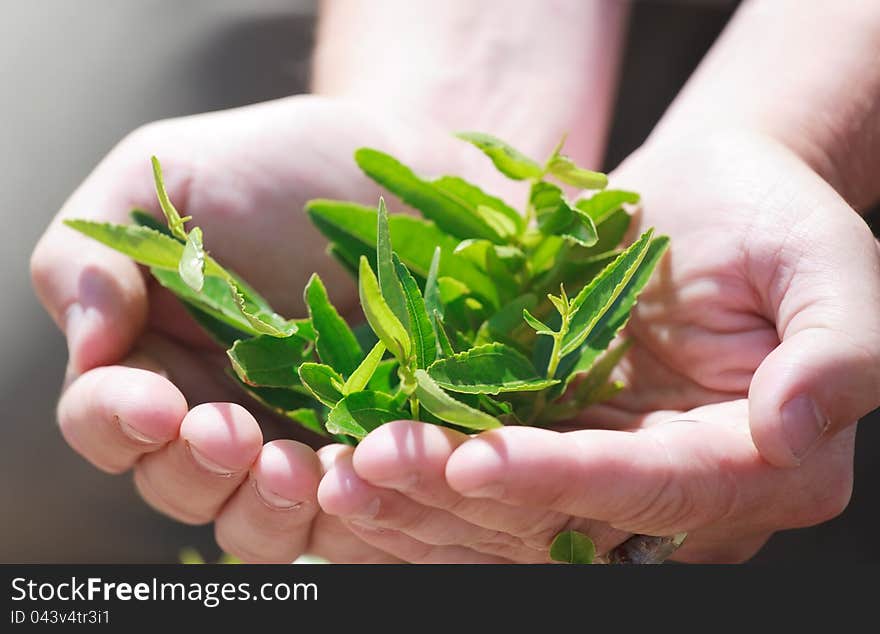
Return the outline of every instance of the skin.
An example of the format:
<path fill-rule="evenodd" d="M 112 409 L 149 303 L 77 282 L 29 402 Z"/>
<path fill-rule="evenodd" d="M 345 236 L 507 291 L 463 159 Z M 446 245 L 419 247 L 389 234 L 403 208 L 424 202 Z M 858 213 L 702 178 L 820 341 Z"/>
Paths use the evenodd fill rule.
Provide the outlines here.
<path fill-rule="evenodd" d="M 770 140 L 738 134 L 700 142 L 700 147 L 644 148 L 612 175 L 620 183 L 639 182 L 646 201 L 640 227 L 654 226 L 671 236 L 674 247 L 641 299 L 627 334 L 635 342 L 617 376 L 630 386 L 615 400 L 586 411 L 565 432 L 511 426 L 472 437 L 407 421 L 377 429 L 354 450 L 353 461 L 338 468 L 358 475 L 358 505 L 352 505 L 350 489 L 342 492 L 332 471 L 321 483 L 318 500 L 327 511 L 345 518 L 370 508 L 388 487 L 412 500 L 410 509 L 398 501 L 389 510 L 380 505 L 372 523 L 386 532 L 359 535 L 381 548 L 389 548 L 389 531 L 398 531 L 429 544 L 447 543 L 451 531 L 436 520 L 415 526 L 433 532 L 417 535 L 409 518 L 429 515 L 425 509 L 440 508 L 481 528 L 498 531 L 489 553 L 512 536 L 524 543 L 505 556 L 524 563 L 544 555 L 556 532 L 573 527 L 592 536 L 603 553 L 633 533 L 668 536 L 686 530 L 690 536 L 674 558 L 694 562 L 737 562 L 750 558 L 775 530 L 813 525 L 838 515 L 850 499 L 855 425 L 815 442 L 798 468 L 773 467 L 758 451 L 749 429 L 754 416 L 776 417 L 778 406 L 820 377 L 802 372 L 806 365 L 829 362 L 845 368 L 853 324 L 866 340 L 880 343 L 880 333 L 865 306 L 880 306 L 880 261 L 874 239 L 861 220 L 834 191 L 785 148 Z M 876 394 L 878 365 L 860 351 L 852 359 L 863 365 L 844 369 L 850 385 L 841 393 L 834 384 L 821 396 L 824 405 L 846 411 L 854 394 Z M 850 281 L 839 277 L 855 263 L 863 273 Z M 858 306 L 863 319 L 847 307 Z"/>
<path fill-rule="evenodd" d="M 314 246 L 319 236 L 293 211 L 314 196 L 374 202 L 377 192 L 354 170 L 350 152 L 364 144 L 386 149 L 422 171 L 462 173 L 514 201 L 524 193 L 489 176 L 479 154 L 447 141 L 449 128 L 483 129 L 515 141 L 526 153 L 544 157 L 564 130 L 574 130 L 568 151 L 584 165 L 594 165 L 602 149 L 625 10 L 617 2 L 561 3 L 555 13 L 527 3 L 516 16 L 449 2 L 429 23 L 437 30 L 411 33 L 403 10 L 375 16 L 361 5 L 342 2 L 325 6 L 314 87 L 329 97 L 297 97 L 237 110 L 152 124 L 125 139 L 70 198 L 34 251 L 32 270 L 37 294 L 68 338 L 70 375 L 58 409 L 61 430 L 72 447 L 100 468 L 116 473 L 131 469 L 143 497 L 159 510 L 188 523 L 214 522 L 220 546 L 249 561 L 288 561 L 305 550 L 339 561 L 546 561 L 549 541 L 563 527 L 583 529 L 604 553 L 634 532 L 663 535 L 686 529 L 691 535 L 677 556 L 686 561 L 740 561 L 751 556 L 774 530 L 823 522 L 844 509 L 852 486 L 853 421 L 879 404 L 880 334 L 870 318 L 880 307 L 880 265 L 875 241 L 855 210 L 877 197 L 869 184 L 874 150 L 852 140 L 877 127 L 870 107 L 830 108 L 831 103 L 874 104 L 875 76 L 863 61 L 878 46 L 870 2 L 839 19 L 831 4 L 821 3 L 776 50 L 743 53 L 784 3 L 749 2 L 648 142 L 612 174 L 612 185 L 640 190 L 645 204 L 636 224 L 671 235 L 673 248 L 640 302 L 627 333 L 635 342 L 620 371 L 631 387 L 612 403 L 584 412 L 566 431 L 508 428 L 472 437 L 406 420 L 379 428 L 356 449 L 330 445 L 316 453 L 296 440 L 264 441 L 259 427 L 221 377 L 222 360 L 177 305 L 130 261 L 58 225 L 62 217 L 97 217 L 121 223 L 132 205 L 157 211 L 146 158 L 154 153 L 162 160 L 172 200 L 203 227 L 212 253 L 253 282 L 283 314 L 302 314 L 302 305 L 288 292 L 318 270 L 343 310 L 356 306 L 351 284 Z M 429 69 L 471 42 L 473 58 L 497 60 L 490 76 L 453 75 L 434 85 Z M 523 58 L 491 54 L 521 50 L 516 33 L 540 20 L 570 48 L 560 59 L 536 43 Z M 800 74 L 795 86 L 782 80 L 816 41 L 834 43 L 831 67 Z M 782 106 L 822 89 L 821 112 L 837 114 L 818 125 L 813 111 Z M 344 61 L 369 58 L 384 55 L 385 81 L 367 81 L 367 70 Z M 492 109 L 480 89 L 489 82 L 489 95 L 516 95 L 517 110 Z M 814 36 L 829 23 L 860 36 L 831 40 Z M 375 42 L 342 36 L 355 24 Z M 581 89 L 585 65 L 592 64 L 592 91 Z M 449 34 L 463 23 L 471 29 L 462 43 Z M 795 411 L 783 417 L 784 405 L 804 395 Z M 559 82 L 545 84 L 549 61 Z M 405 64 L 410 49 L 424 56 Z"/>

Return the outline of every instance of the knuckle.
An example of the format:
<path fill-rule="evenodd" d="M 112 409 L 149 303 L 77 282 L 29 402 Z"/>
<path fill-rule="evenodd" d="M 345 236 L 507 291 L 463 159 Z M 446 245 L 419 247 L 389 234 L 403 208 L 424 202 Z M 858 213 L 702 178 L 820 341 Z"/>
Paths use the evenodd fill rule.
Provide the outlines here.
<path fill-rule="evenodd" d="M 548 549 L 556 535 L 565 529 L 571 522 L 569 518 L 550 512 L 539 521 L 535 523 L 530 527 L 520 532 L 516 533 L 526 545 L 533 548 Z"/>
<path fill-rule="evenodd" d="M 134 483 L 139 494 L 146 503 L 161 513 L 186 524 L 193 525 L 203 525 L 209 523 L 214 519 L 217 512 L 192 508 L 186 502 L 165 494 L 152 484 L 144 469 L 136 468 L 134 472 Z"/>
<path fill-rule="evenodd" d="M 812 502 L 806 509 L 805 523 L 816 524 L 830 521 L 843 513 L 850 503 L 853 489 L 853 476 L 851 470 L 832 478 L 818 491 Z"/>
<path fill-rule="evenodd" d="M 426 528 L 430 528 L 430 524 L 429 520 L 430 512 L 427 508 L 405 510 L 396 505 L 386 507 L 385 511 L 381 510 L 375 518 L 385 526 L 406 534 L 416 533 L 421 531 Z"/>
<path fill-rule="evenodd" d="M 696 506 L 694 500 L 684 492 L 678 482 L 671 478 L 667 478 L 657 486 L 654 492 L 644 497 L 642 503 L 634 506 L 629 517 L 622 522 L 614 522 L 615 527 L 623 528 L 629 532 L 644 533 L 665 532 L 674 532 L 684 525 L 686 520 L 694 515 Z"/>
<path fill-rule="evenodd" d="M 693 470 L 687 473 L 676 472 L 671 456 L 668 466 L 663 469 L 666 475 L 658 477 L 654 489 L 645 492 L 640 501 L 633 505 L 623 520 L 614 521 L 612 526 L 629 532 L 667 534 L 691 530 L 703 526 L 717 524 L 734 518 L 742 511 L 743 501 L 736 474 L 728 469 L 721 468 L 713 461 L 703 466 L 695 465 Z M 658 443 L 664 448 L 663 442 L 658 439 Z"/>
<path fill-rule="evenodd" d="M 215 522 L 214 531 L 215 541 L 223 551 L 232 555 L 247 563 L 289 563 L 293 561 L 301 554 L 300 549 L 292 550 L 293 540 L 286 540 L 271 544 L 264 543 L 257 540 L 248 540 L 246 535 L 242 535 L 241 532 L 228 529 L 222 521 Z"/>

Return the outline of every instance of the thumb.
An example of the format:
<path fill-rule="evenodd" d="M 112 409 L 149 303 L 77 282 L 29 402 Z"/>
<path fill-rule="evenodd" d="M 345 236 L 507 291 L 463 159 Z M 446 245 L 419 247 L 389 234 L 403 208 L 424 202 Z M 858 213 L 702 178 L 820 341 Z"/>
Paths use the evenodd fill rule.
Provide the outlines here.
<path fill-rule="evenodd" d="M 798 466 L 824 437 L 852 424 L 880 405 L 880 259 L 876 243 L 864 222 L 853 213 L 836 219 L 835 235 L 812 233 L 821 237 L 804 244 L 799 255 L 789 255 L 792 261 L 776 269 L 789 271 L 790 279 L 781 286 L 786 289 L 778 301 L 776 319 L 782 343 L 766 357 L 755 373 L 749 391 L 749 414 L 752 439 L 767 462 L 782 467 Z"/>
<path fill-rule="evenodd" d="M 152 208 L 156 206 L 147 154 L 140 152 L 137 162 L 121 159 L 119 146 L 92 174 L 69 199 L 39 241 L 31 257 L 31 273 L 34 290 L 47 311 L 66 336 L 69 352 L 69 371 L 77 375 L 98 366 L 116 363 L 125 357 L 144 328 L 147 317 L 147 290 L 144 277 L 138 266 L 128 258 L 62 224 L 64 218 L 89 218 L 94 220 L 121 223 L 129 222 L 128 213 L 132 207 Z"/>

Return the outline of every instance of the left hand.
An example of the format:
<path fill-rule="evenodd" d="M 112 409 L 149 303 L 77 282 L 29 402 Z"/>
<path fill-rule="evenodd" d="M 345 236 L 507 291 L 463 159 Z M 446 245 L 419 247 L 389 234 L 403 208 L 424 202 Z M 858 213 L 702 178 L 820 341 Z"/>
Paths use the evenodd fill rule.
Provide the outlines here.
<path fill-rule="evenodd" d="M 749 559 L 775 530 L 813 525 L 839 515 L 851 496 L 855 420 L 880 405 L 880 251 L 866 224 L 833 189 L 789 151 L 761 135 L 732 131 L 664 147 L 644 147 L 612 175 L 612 184 L 642 192 L 644 209 L 636 224 L 671 235 L 672 250 L 641 299 L 626 334 L 636 342 L 619 369 L 629 388 L 613 401 L 585 412 L 576 425 L 593 428 L 564 432 L 518 427 L 498 429 L 473 438 L 422 423 L 400 422 L 378 428 L 355 450 L 342 451 L 319 487 L 319 501 L 326 512 L 340 517 L 364 540 L 407 561 L 547 561 L 547 548 L 557 532 L 570 528 L 590 534 L 603 554 L 633 533 L 668 535 L 687 530 L 690 536 L 674 558 L 686 561 L 731 562 Z"/>

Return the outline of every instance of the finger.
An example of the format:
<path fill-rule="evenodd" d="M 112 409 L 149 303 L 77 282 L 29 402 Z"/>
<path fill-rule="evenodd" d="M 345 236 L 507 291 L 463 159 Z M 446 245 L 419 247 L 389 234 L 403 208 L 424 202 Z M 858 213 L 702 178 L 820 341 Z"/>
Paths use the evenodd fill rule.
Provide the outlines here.
<path fill-rule="evenodd" d="M 480 552 L 461 546 L 441 546 L 425 544 L 401 532 L 385 528 L 360 526 L 348 524 L 349 529 L 363 541 L 407 562 L 421 564 L 454 564 L 458 563 L 475 564 L 492 564 L 515 563 L 508 559 Z"/>
<path fill-rule="evenodd" d="M 823 450 L 823 461 L 800 470 L 775 469 L 760 457 L 748 434 L 747 402 L 743 400 L 699 408 L 680 418 L 633 433 L 592 429 L 566 433 L 523 427 L 510 427 L 486 432 L 460 446 L 449 459 L 446 472 L 450 485 L 465 496 L 491 499 L 512 504 L 534 504 L 573 515 L 604 521 L 623 531 L 653 535 L 669 535 L 723 522 L 730 530 L 748 525 L 751 531 L 810 525 L 839 514 L 849 500 L 852 483 L 852 434 L 842 434 Z"/>
<path fill-rule="evenodd" d="M 381 564 L 404 563 L 402 560 L 372 545 L 365 542 L 351 531 L 338 517 L 332 516 L 319 512 L 314 521 L 308 552 L 322 558 L 335 563 L 352 563 Z"/>
<path fill-rule="evenodd" d="M 395 491 L 373 486 L 359 478 L 352 465 L 352 457 L 349 451 L 337 458 L 332 469 L 324 476 L 318 489 L 318 499 L 322 509 L 327 513 L 341 518 L 347 525 L 369 530 L 382 528 L 405 534 L 426 545 L 464 545 L 483 552 L 506 553 L 516 552 L 520 557 L 527 557 L 534 560 L 539 553 L 531 549 L 526 549 L 520 541 L 505 534 L 475 526 L 445 511 L 422 505 Z"/>
<path fill-rule="evenodd" d="M 410 421 L 397 421 L 382 426 L 370 433 L 354 450 L 353 465 L 358 476 L 374 485 L 392 489 L 423 505 L 445 510 L 473 525 L 515 536 L 533 553 L 520 552 L 520 559 L 528 553 L 530 560 L 545 560 L 550 545 L 558 533 L 569 528 L 576 528 L 590 535 L 600 552 L 604 552 L 627 538 L 627 534 L 596 522 L 578 520 L 575 527 L 570 516 L 556 511 L 528 506 L 514 506 L 491 500 L 466 498 L 450 487 L 446 480 L 446 465 L 453 452 L 470 438 L 460 432 L 430 424 Z"/>
<path fill-rule="evenodd" d="M 147 298 L 145 280 L 137 265 L 129 258 L 61 224 L 65 218 L 84 218 L 100 221 L 128 223 L 127 215 L 132 208 L 157 209 L 148 160 L 150 150 L 142 149 L 137 141 L 128 140 L 117 147 L 66 202 L 36 246 L 31 258 L 31 276 L 36 293 L 51 316 L 66 335 L 72 369 L 76 373 L 118 361 L 124 356 L 143 329 L 147 315 Z M 167 181 L 173 196 L 179 201 L 186 183 L 180 168 L 170 165 Z"/>
<path fill-rule="evenodd" d="M 179 437 L 162 450 L 145 456 L 135 465 L 135 483 L 143 498 L 158 510 L 186 523 L 199 524 L 213 520 L 222 506 L 246 478 L 249 469 L 259 454 L 262 443 L 262 434 L 256 420 L 241 406 L 229 403 L 214 403 L 196 406 L 186 416 L 181 424 Z"/>
<path fill-rule="evenodd" d="M 696 540 L 685 539 L 683 546 L 671 556 L 671 560 L 687 563 L 710 564 L 728 564 L 743 563 L 754 557 L 763 547 L 771 536 L 770 532 L 762 532 L 757 535 L 751 535 L 732 540 L 728 530 L 722 532 L 713 539 L 706 539 L 702 532 Z"/>
<path fill-rule="evenodd" d="M 236 491 L 223 508 L 215 523 L 215 537 L 221 548 L 246 562 L 290 563 L 306 550 L 308 543 L 311 524 L 318 511 L 316 493 L 321 474 L 321 466 L 314 451 L 304 444 L 290 440 L 279 440 L 265 444 L 251 469 L 247 481 Z"/>
<path fill-rule="evenodd" d="M 187 403 L 180 391 L 168 380 L 156 373 L 141 369 L 118 366 L 109 366 L 88 371 L 73 382 L 62 396 L 58 408 L 58 418 L 61 431 L 70 446 L 98 468 L 113 473 L 120 473 L 128 469 L 143 455 L 158 450 L 177 437 L 180 426 L 187 411 Z"/>
<path fill-rule="evenodd" d="M 766 357 L 754 375 L 749 391 L 751 431 L 756 445 L 766 460 L 780 467 L 797 466 L 817 446 L 822 436 L 836 433 L 880 405 L 880 324 L 876 319 L 880 306 L 880 263 L 874 239 L 865 223 L 833 194 L 814 203 L 822 208 L 793 228 L 790 243 L 796 245 L 779 254 L 775 278 L 761 284 L 770 290 L 766 300 L 774 314 L 782 343 Z M 824 229 L 829 211 L 836 214 L 834 235 Z"/>
<path fill-rule="evenodd" d="M 337 517 L 319 511 L 312 529 L 309 552 L 332 562 L 343 563 L 402 563 L 401 560 L 363 541 L 357 536 Z M 334 468 L 335 461 L 342 456 L 351 453 L 352 447 L 339 444 L 324 445 L 317 453 L 323 475 Z"/>

